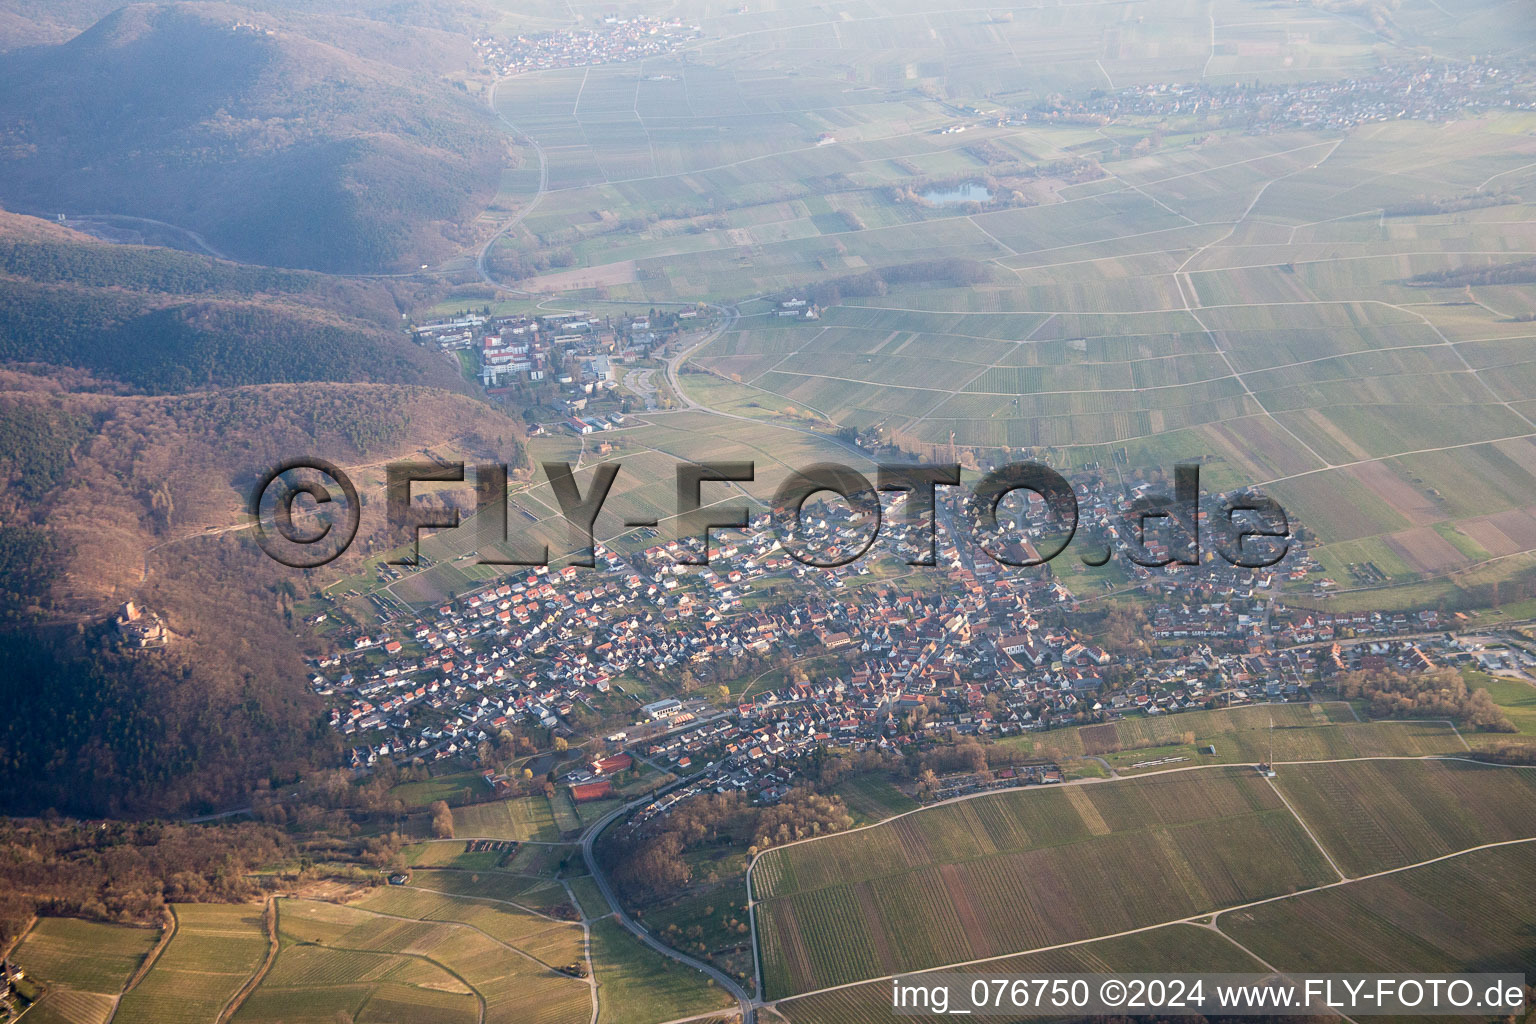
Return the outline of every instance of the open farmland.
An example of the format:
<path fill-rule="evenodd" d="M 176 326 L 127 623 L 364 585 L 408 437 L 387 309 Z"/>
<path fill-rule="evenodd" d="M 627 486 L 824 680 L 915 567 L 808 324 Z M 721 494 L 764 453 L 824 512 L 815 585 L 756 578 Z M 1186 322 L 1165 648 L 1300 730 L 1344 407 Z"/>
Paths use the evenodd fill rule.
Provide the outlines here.
<path fill-rule="evenodd" d="M 1263 970 L 1260 963 L 1216 932 L 1186 924 L 1175 924 L 1117 938 L 1086 942 L 1055 950 L 1000 958 L 972 968 L 956 968 L 957 973 L 975 973 L 977 977 L 1035 976 L 1086 973 L 1146 973 L 1186 971 L 1191 963 L 1198 963 L 1203 971 L 1240 973 Z M 774 1009 L 793 1024 L 887 1024 L 892 1018 L 890 984 L 884 980 L 777 1002 Z M 906 1019 L 934 1022 L 950 1019 L 946 1016 L 918 1014 Z"/>
<path fill-rule="evenodd" d="M 888 974 L 1105 935 L 1308 887 L 1334 877 L 1322 856 L 1272 788 L 1250 770 L 1221 768 L 1094 785 L 1008 792 L 941 806 L 864 830 L 767 852 L 751 871 L 766 995 L 771 998 Z M 1133 862 L 1140 882 L 1132 889 L 1116 882 Z M 1106 891 L 1119 891 L 1120 899 L 1105 900 Z"/>
<path fill-rule="evenodd" d="M 354 905 L 358 908 L 390 917 L 462 924 L 547 967 L 560 969 L 583 959 L 583 934 L 579 924 L 568 920 L 558 920 L 517 904 L 494 898 L 456 897 L 410 887 L 383 887 Z M 556 886 L 558 904 L 570 908 L 563 891 Z"/>
<path fill-rule="evenodd" d="M 469 805 L 453 809 L 455 834 L 467 838 L 554 842 L 560 841 L 561 833 L 548 799 L 540 795 Z"/>
<path fill-rule="evenodd" d="M 1169 715 L 1128 717 L 1112 722 L 1004 739 L 1002 743 L 1023 748 L 1033 755 L 1056 758 L 1103 757 L 1122 773 L 1134 773 L 1136 763 L 1171 756 L 1188 757 L 1188 764 L 1250 764 L 1268 761 L 1307 761 L 1383 756 L 1457 755 L 1466 752 L 1468 746 L 1450 724 L 1437 721 L 1358 721 L 1346 703 L 1322 704 L 1264 704 Z M 1215 747 L 1215 755 L 1202 753 L 1205 747 Z"/>
<path fill-rule="evenodd" d="M 285 929 L 281 913 L 278 926 L 283 943 L 273 966 L 235 1016 L 236 1021 L 288 1020 L 295 1021 L 332 1021 L 344 1013 L 359 1021 L 409 1019 L 445 1024 L 477 1021 L 480 1008 L 476 997 L 463 982 L 441 966 L 425 958 L 395 953 L 336 948 L 301 939 Z M 293 903 L 283 907 L 282 914 L 293 915 L 298 908 Z M 302 924 L 295 929 L 302 936 Z"/>
<path fill-rule="evenodd" d="M 1468 971 L 1526 971 L 1536 950 L 1528 923 L 1528 895 L 1536 881 L 1536 858 L 1530 845 L 1522 844 L 1477 851 L 1434 863 L 1222 915 L 1216 921 L 1221 930 L 1282 970 L 1387 972 Z"/>
<path fill-rule="evenodd" d="M 598 986 L 599 1024 L 653 1024 L 715 1010 L 725 1010 L 733 1004 L 732 998 L 701 972 L 662 957 L 644 945 L 611 917 L 592 924 L 592 963 Z"/>
<path fill-rule="evenodd" d="M 12 955 L 15 962 L 47 988 L 44 998 L 30 1012 L 30 1020 L 103 1024 L 111 1015 L 116 998 L 160 938 L 159 930 L 120 926 L 63 918 L 43 918 L 35 924 Z"/>
<path fill-rule="evenodd" d="M 261 906 L 235 905 L 184 904 L 171 907 L 177 924 L 174 936 L 141 982 L 124 996 L 113 1020 L 125 1022 L 201 1024 L 214 1019 L 266 959 L 269 946 Z"/>
<path fill-rule="evenodd" d="M 280 903 L 279 928 L 284 944 L 273 969 L 244 1004 L 236 1020 L 305 1019 L 331 1022 L 338 1010 L 353 1013 L 361 1006 L 359 1021 L 369 1020 L 368 1005 L 375 1006 L 375 1019 L 384 1021 L 408 1007 L 414 1019 L 474 1020 L 479 1006 L 488 1024 L 587 1024 L 591 1013 L 591 989 L 586 981 L 559 973 L 497 935 L 515 937 L 557 958 L 572 950 L 573 944 L 551 938 L 544 927 L 552 922 L 511 913 L 494 917 L 508 908 L 397 890 L 369 898 L 369 908 L 287 899 Z M 461 908 L 466 921 L 415 918 L 411 915 L 442 910 L 452 914 Z M 581 927 L 563 923 L 558 926 L 574 933 L 579 946 Z"/>
<path fill-rule="evenodd" d="M 1536 860 L 1526 844 L 1477 851 L 1431 864 L 1283 898 L 1217 915 L 1214 928 L 1178 923 L 1118 938 L 1086 942 L 1045 952 L 1006 957 L 957 971 L 984 977 L 1079 973 L 1145 973 L 1189 970 L 1191 963 L 1211 972 L 1262 972 L 1269 963 L 1282 970 L 1324 972 L 1525 971 L 1536 952 L 1525 921 L 1525 895 L 1536 880 Z M 779 1001 L 774 1010 L 794 1024 L 877 1024 L 891 1019 L 889 982 L 880 981 Z"/>
<path fill-rule="evenodd" d="M 1536 770 L 1453 761 L 1378 760 L 1309 765 L 1280 766 L 1278 785 L 1346 873 L 1358 875 L 1426 860 L 1474 846 L 1536 835 Z"/>
<path fill-rule="evenodd" d="M 939 254 L 987 268 L 980 283 L 959 288 L 938 280 L 830 301 L 817 322 L 783 321 L 759 306 L 692 358 L 683 389 L 704 407 L 734 416 L 860 427 L 928 456 L 953 444 L 982 458 L 1023 451 L 1068 469 L 1122 455 L 1130 466 L 1159 467 L 1198 458 L 1208 487 L 1265 486 L 1323 541 L 1322 564 L 1343 585 L 1349 564 L 1371 562 L 1394 584 L 1451 577 L 1436 594 L 1528 569 L 1536 488 L 1536 406 L 1528 407 L 1530 289 L 1504 284 L 1467 289 L 1409 286 L 1415 275 L 1514 261 L 1536 253 L 1529 203 L 1514 198 L 1472 213 L 1393 213 L 1386 208 L 1473 192 L 1492 179 L 1508 190 L 1536 181 L 1531 115 L 1513 112 L 1432 125 L 1410 120 L 1336 133 L 1185 135 L 1149 153 L 1111 144 L 1085 151 L 1081 128 L 1061 125 L 982 129 L 955 140 L 925 127 L 943 115 L 919 99 L 869 96 L 832 130 L 839 143 L 794 152 L 767 127 L 741 133 L 738 153 L 710 152 L 673 168 L 654 145 L 647 174 L 556 188 L 528 231 L 564 231 L 580 261 L 623 261 L 629 275 L 586 299 L 734 302 Z M 1040 180 L 1025 206 L 980 212 L 894 204 L 884 189 L 904 175 L 990 173 L 974 158 L 979 139 L 1027 167 L 1090 151 L 1097 168 L 1088 180 Z M 655 83 L 636 71 L 565 75 L 569 112 L 534 86 L 535 119 L 606 122 L 602 105 L 643 97 Z M 813 171 L 839 186 L 811 197 L 773 189 Z M 689 205 L 705 194 L 732 197 L 710 224 Z M 738 112 L 743 127 L 764 117 L 755 92 Z M 1415 153 L 1383 172 L 1386 153 Z M 877 157 L 870 125 L 887 125 Z"/>

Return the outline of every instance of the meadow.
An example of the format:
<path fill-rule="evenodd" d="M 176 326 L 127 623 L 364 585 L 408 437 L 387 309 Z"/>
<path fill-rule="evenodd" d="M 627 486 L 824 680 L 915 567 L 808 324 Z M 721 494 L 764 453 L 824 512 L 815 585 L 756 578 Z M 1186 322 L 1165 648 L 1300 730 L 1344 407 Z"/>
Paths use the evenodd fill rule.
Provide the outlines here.
<path fill-rule="evenodd" d="M 653 1024 L 734 1006 L 734 1000 L 701 972 L 660 956 L 645 946 L 611 917 L 592 923 L 591 934 L 593 971 L 598 983 L 599 1024 Z"/>
<path fill-rule="evenodd" d="M 563 831 L 559 824 L 550 800 L 542 795 L 535 795 L 453 808 L 455 834 L 461 837 L 527 841 L 558 842 Z"/>

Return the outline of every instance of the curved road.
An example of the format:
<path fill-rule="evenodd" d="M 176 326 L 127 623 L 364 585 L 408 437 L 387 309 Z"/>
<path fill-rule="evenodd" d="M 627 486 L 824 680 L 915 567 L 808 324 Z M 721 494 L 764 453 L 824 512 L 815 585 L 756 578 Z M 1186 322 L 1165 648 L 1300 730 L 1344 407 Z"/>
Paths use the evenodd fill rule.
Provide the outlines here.
<path fill-rule="evenodd" d="M 539 178 L 538 189 L 528 204 L 493 233 L 480 249 L 476 261 L 476 269 L 485 284 L 500 288 L 506 287 L 492 277 L 487 268 L 488 251 L 503 236 L 522 222 L 540 203 L 547 192 L 549 178 L 547 157 L 544 150 L 534 138 L 521 130 L 500 112 L 496 105 L 496 95 L 500 85 L 510 79 L 499 79 L 492 84 L 488 94 L 488 103 L 492 112 L 508 129 L 515 139 L 521 139 L 534 150 L 539 162 Z"/>
<path fill-rule="evenodd" d="M 628 930 L 648 946 L 662 955 L 705 973 L 736 999 L 743 1024 L 755 1024 L 756 1002 L 736 981 L 712 965 L 692 958 L 663 943 L 628 915 L 599 868 L 593 850 L 596 839 L 608 825 L 635 808 L 650 802 L 651 797 L 643 797 L 624 804 L 606 814 L 583 833 L 580 843 L 583 857 L 591 876 L 602 894 L 614 911 L 613 916 Z M 670 786 L 657 790 L 658 795 L 668 789 L 686 784 L 689 780 L 685 778 Z"/>

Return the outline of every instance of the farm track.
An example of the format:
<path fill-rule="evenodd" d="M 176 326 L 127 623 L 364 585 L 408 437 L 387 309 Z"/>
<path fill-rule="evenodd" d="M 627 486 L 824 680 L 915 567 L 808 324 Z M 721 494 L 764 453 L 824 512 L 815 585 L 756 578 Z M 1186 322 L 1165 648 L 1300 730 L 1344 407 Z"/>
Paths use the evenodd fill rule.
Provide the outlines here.
<path fill-rule="evenodd" d="M 133 990 L 143 979 L 158 961 L 175 935 L 178 925 L 176 915 L 166 906 L 164 912 L 168 920 L 157 943 L 146 956 L 143 962 L 125 984 L 120 995 Z"/>
<path fill-rule="evenodd" d="M 1478 845 L 1418 862 L 1323 884 L 1294 892 L 1235 905 L 1109 934 L 926 968 L 920 970 L 863 979 L 831 986 L 764 1002 L 763 1006 L 770 1007 L 808 997 L 879 982 L 995 962 L 1015 957 L 1072 948 L 1102 941 L 1139 934 L 1178 924 L 1204 925 L 1205 919 L 1218 920 L 1221 915 L 1291 899 L 1425 867 L 1485 850 L 1536 843 L 1536 836 Z"/>
<path fill-rule="evenodd" d="M 234 1016 L 249 996 L 253 993 L 275 964 L 280 947 L 277 931 L 277 904 L 275 899 L 269 898 L 263 911 L 263 921 L 268 940 L 268 950 L 265 958 L 252 975 L 230 999 L 221 1010 L 214 1024 L 224 1024 Z"/>
<path fill-rule="evenodd" d="M 495 288 L 506 288 L 490 275 L 487 265 L 489 252 L 496 242 L 521 223 L 540 203 L 549 190 L 548 160 L 545 151 L 536 139 L 524 132 L 502 113 L 496 105 L 496 94 L 501 84 L 509 79 L 498 79 L 489 89 L 487 101 L 492 112 L 507 128 L 515 140 L 520 138 L 535 151 L 539 164 L 539 180 L 537 192 L 514 216 L 500 226 L 481 247 L 476 258 L 476 269 L 483 282 Z"/>
<path fill-rule="evenodd" d="M 1283 894 L 1116 932 L 909 971 L 846 982 L 771 1000 L 758 1000 L 757 1005 L 769 1009 L 780 1003 L 892 979 L 994 962 L 1019 956 L 1072 948 L 1096 942 L 1138 934 L 1175 924 L 1203 925 L 1207 918 L 1214 923 L 1221 915 L 1415 869 L 1484 850 L 1536 842 L 1536 836 L 1485 843 L 1413 863 L 1353 876 L 1346 874 L 1322 846 L 1303 819 L 1282 795 L 1282 800 L 1339 876 L 1338 880 Z M 1377 755 L 1365 757 L 1274 761 L 1275 766 L 1352 763 L 1367 761 L 1445 761 L 1516 770 L 1536 770 L 1536 766 L 1503 765 L 1457 755 Z M 814 836 L 762 851 L 749 863 L 747 873 L 748 911 L 755 945 L 757 930 L 752 875 L 759 859 L 765 854 L 860 831 L 856 828 L 845 832 Z M 1096 785 L 1196 771 L 1240 767 L 1231 763 L 1187 766 L 1135 775 L 1080 779 L 1062 785 Z M 861 828 L 868 829 L 930 809 L 996 795 L 995 790 L 959 796 L 898 814 Z M 761 961 L 756 964 L 760 977 Z"/>

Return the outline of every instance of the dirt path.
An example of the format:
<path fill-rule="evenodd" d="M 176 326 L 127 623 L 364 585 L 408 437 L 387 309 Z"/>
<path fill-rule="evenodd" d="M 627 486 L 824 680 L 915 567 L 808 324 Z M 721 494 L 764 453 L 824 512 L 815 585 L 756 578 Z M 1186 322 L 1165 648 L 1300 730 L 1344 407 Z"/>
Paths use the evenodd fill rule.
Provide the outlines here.
<path fill-rule="evenodd" d="M 1484 850 L 1524 844 L 1536 843 L 1536 836 L 1483 844 L 1415 863 L 1334 882 L 1326 883 L 1290 893 L 1108 934 L 932 967 L 917 971 L 858 980 L 763 1003 L 768 1007 L 814 995 L 910 976 L 957 969 L 1020 956 L 1066 949 L 1106 940 L 1139 934 L 1178 924 L 1192 924 L 1209 928 L 1224 913 L 1244 910 L 1424 867 Z"/>
<path fill-rule="evenodd" d="M 236 1014 L 240 1007 L 266 976 L 274 964 L 280 947 L 277 932 L 277 906 L 275 898 L 268 898 L 264 907 L 263 920 L 269 944 L 265 960 L 225 1005 L 216 1019 L 215 1024 L 224 1024 Z"/>

